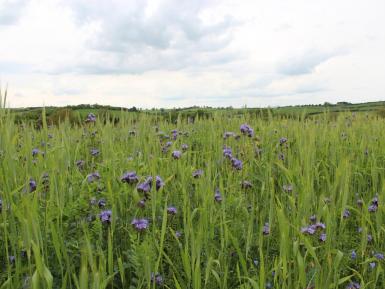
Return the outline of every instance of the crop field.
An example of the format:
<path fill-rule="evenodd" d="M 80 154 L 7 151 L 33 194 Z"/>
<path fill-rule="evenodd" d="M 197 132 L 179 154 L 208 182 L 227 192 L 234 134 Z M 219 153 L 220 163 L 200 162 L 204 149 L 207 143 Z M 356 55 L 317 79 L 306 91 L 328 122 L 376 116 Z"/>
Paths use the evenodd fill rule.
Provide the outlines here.
<path fill-rule="evenodd" d="M 312 119 L 267 117 L 233 114 L 231 110 L 214 112 L 211 118 L 179 119 L 171 121 L 151 115 L 122 112 L 117 123 L 102 120 L 91 113 L 80 126 L 65 121 L 51 127 L 42 114 L 42 127 L 37 128 L 30 123 L 15 123 L 13 114 L 3 108 L 0 116 L 0 288 L 95 288 L 208 288 L 288 288 L 308 289 L 339 288 L 385 288 L 384 264 L 385 242 L 384 211 L 385 187 L 385 121 L 372 113 L 341 113 L 332 118 L 326 113 Z"/>

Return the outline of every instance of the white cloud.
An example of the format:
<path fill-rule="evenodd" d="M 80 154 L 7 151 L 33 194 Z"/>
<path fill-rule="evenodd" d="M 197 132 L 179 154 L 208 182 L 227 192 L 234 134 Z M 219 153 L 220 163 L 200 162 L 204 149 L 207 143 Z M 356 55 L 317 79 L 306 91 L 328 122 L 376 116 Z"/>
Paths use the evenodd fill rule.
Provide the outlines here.
<path fill-rule="evenodd" d="M 384 98 L 385 86 L 380 76 L 385 73 L 385 60 L 383 54 L 385 47 L 384 19 L 381 12 L 385 10 L 385 2 L 381 0 L 308 1 L 304 0 L 279 1 L 229 0 L 224 1 L 152 0 L 130 1 L 114 0 L 0 0 L 0 80 L 10 84 L 11 105 L 16 106 L 92 103 L 145 107 L 168 107 L 189 105 L 236 106 L 257 106 L 331 102 L 342 100 L 366 101 Z"/>

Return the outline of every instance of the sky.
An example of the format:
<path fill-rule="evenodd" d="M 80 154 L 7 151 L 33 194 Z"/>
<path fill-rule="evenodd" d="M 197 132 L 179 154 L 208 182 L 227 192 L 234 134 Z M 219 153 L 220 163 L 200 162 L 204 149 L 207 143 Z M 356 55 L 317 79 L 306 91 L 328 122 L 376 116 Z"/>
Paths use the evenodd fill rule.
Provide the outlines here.
<path fill-rule="evenodd" d="M 86 103 L 145 108 L 201 106 L 224 107 L 262 107 L 346 101 L 351 102 L 385 100 L 385 0 L 193 0 L 0 0 L 0 85 L 9 89 L 8 105 L 15 107 L 51 105 L 62 106 Z"/>

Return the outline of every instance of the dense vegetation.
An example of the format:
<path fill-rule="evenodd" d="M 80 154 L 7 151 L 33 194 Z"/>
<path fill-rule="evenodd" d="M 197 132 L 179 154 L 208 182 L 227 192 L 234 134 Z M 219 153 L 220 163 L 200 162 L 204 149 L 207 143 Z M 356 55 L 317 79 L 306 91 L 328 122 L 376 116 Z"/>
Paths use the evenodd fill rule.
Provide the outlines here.
<path fill-rule="evenodd" d="M 384 231 L 385 123 L 376 113 L 325 113 L 310 119 L 302 113 L 288 117 L 268 112 L 261 114 L 238 110 L 212 110 L 209 117 L 196 115 L 191 119 L 178 114 L 176 118 L 159 117 L 158 113 L 118 112 L 119 122 L 109 115 L 81 115 L 73 124 L 65 112 L 53 126 L 48 121 L 44 108 L 40 113 L 40 125 L 27 121 L 15 121 L 15 112 L 0 108 L 0 288 L 262 288 L 384 288 Z"/>

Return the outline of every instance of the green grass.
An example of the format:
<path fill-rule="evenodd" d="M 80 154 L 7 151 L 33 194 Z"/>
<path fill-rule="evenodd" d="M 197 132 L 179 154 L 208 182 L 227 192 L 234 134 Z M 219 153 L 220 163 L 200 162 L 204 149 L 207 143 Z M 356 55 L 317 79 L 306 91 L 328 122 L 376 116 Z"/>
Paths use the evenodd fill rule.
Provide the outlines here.
<path fill-rule="evenodd" d="M 196 118 L 193 124 L 182 118 L 175 124 L 152 115 L 118 112 L 120 121 L 114 124 L 108 121 L 73 126 L 67 120 L 55 126 L 47 126 L 43 112 L 41 129 L 37 129 L 30 123 L 14 124 L 15 114 L 3 108 L 0 112 L 0 196 L 2 203 L 0 218 L 0 288 L 162 288 L 151 281 L 151 273 L 159 273 L 164 280 L 163 288 L 345 288 L 352 281 L 360 283 L 362 288 L 385 288 L 384 261 L 375 259 L 372 253 L 385 252 L 384 231 L 385 123 L 375 115 L 341 113 L 335 120 L 326 113 L 313 120 L 299 117 L 288 119 L 271 115 L 267 118 L 227 111 L 213 111 L 213 118 Z M 143 197 L 134 184 L 122 183 L 120 179 L 125 171 L 136 171 L 142 183 L 147 176 L 161 176 L 166 185 L 157 192 L 154 187 L 144 209 L 136 205 Z M 309 218 L 313 215 L 325 224 L 326 242 L 319 241 L 320 231 L 311 236 L 301 233 L 301 228 L 310 224 Z M 223 139 L 225 130 L 239 133 L 239 126 L 247 122 L 255 131 L 255 136 Z M 222 156 L 223 145 L 231 147 L 235 157 L 243 161 L 243 170 L 233 170 L 230 161 Z M 133 219 L 144 217 L 150 220 L 149 228 L 140 234 L 130 224 Z M 172 145 L 166 154 L 161 151 L 167 139 L 162 140 L 155 128 L 171 136 Z M 171 151 L 179 149 L 184 142 L 190 146 L 178 161 L 171 158 Z M 98 213 L 108 209 L 112 211 L 111 224 L 102 224 Z M 380 202 L 377 212 L 369 213 L 368 207 L 376 193 Z M 95 170 L 100 173 L 101 179 L 91 183 L 87 182 L 87 175 Z M 91 198 L 106 199 L 105 208 L 90 204 Z M 214 193 L 218 187 L 224 200 L 220 203 L 214 202 Z M 172 129 L 189 133 L 172 140 Z M 37 182 L 37 191 L 29 192 L 30 177 Z M 175 216 L 168 215 L 166 209 L 173 204 L 178 211 Z M 205 170 L 201 178 L 192 178 L 192 172 L 197 169 Z M 243 189 L 240 183 L 246 179 L 254 185 L 251 189 Z M 85 167 L 80 171 L 76 165 L 76 160 L 85 160 Z M 98 148 L 101 154 L 94 158 L 90 153 L 91 148 Z M 270 224 L 270 234 L 263 235 L 264 223 Z M 34 147 L 45 153 L 32 157 Z M 283 186 L 291 184 L 294 189 L 290 192 L 284 191 Z M 350 209 L 351 217 L 343 218 L 344 209 Z M 287 137 L 287 144 L 279 145 L 280 137 Z M 351 250 L 357 251 L 357 259 L 351 259 Z M 49 174 L 49 183 L 43 183 L 45 173 Z M 362 208 L 356 205 L 359 198 L 363 200 Z M 369 262 L 376 262 L 376 268 L 370 269 Z M 372 234 L 373 241 L 367 242 L 367 234 Z M 183 234 L 179 239 L 175 234 L 176 230 Z M 129 130 L 135 130 L 137 135 L 130 135 Z M 285 160 L 277 158 L 281 152 Z"/>

